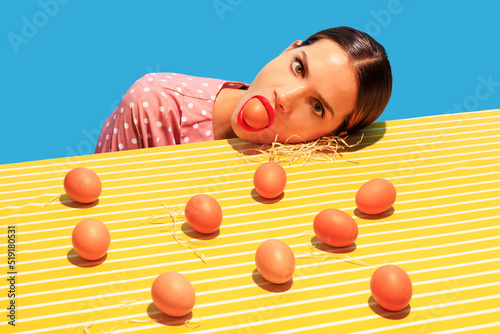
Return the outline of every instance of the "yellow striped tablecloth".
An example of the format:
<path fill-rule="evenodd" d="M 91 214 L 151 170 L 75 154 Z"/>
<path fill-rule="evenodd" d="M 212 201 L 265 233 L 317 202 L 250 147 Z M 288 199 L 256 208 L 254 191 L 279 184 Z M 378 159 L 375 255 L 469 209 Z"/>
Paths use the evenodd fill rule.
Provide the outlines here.
<path fill-rule="evenodd" d="M 1 304 L 1 332 L 46 333 L 215 333 L 343 333 L 362 332 L 367 333 L 500 332 L 500 109 L 375 123 L 364 131 L 364 139 L 356 148 L 347 150 L 336 162 L 312 161 L 304 165 L 285 166 L 288 181 L 283 197 L 276 201 L 263 200 L 254 192 L 252 178 L 258 163 L 241 157 L 237 151 L 248 145 L 237 140 L 223 141 L 21 163 L 0 166 Z M 166 229 L 172 228 L 171 220 L 159 217 L 154 221 L 144 222 L 145 218 L 163 213 L 162 204 L 183 207 L 190 197 L 200 193 L 210 194 L 220 202 L 224 217 L 221 229 L 197 248 L 207 259 L 205 264 L 191 249 L 180 246 Z M 369 289 L 369 280 L 376 267 L 385 263 L 395 264 L 406 270 L 413 281 L 413 297 L 408 307 L 401 312 L 386 312 L 374 302 Z M 166 271 L 179 271 L 193 283 L 197 298 L 193 311 L 185 317 L 173 318 L 161 314 L 152 303 L 150 289 L 154 278 Z M 256 271 L 254 255 L 259 243 L 275 237 L 288 244 L 296 254 L 296 270 L 291 281 L 282 285 L 267 284 Z M 359 236 L 354 245 L 341 250 L 324 246 L 312 235 L 303 235 L 311 230 L 314 216 L 325 208 L 338 208 L 353 216 L 359 227 Z M 79 258 L 71 247 L 71 235 L 74 225 L 86 218 L 97 218 L 107 225 L 111 234 L 111 246 L 104 260 L 90 263 Z M 63 178 L 70 169 L 81 166 L 92 168 L 102 179 L 103 191 L 96 205 L 77 205 L 65 195 L 45 206 L 53 198 L 63 191 Z M 371 217 L 362 214 L 355 208 L 355 193 L 363 183 L 374 178 L 386 178 L 395 185 L 398 195 L 393 208 L 386 213 Z M 201 236 L 193 233 L 185 223 L 178 223 L 178 236 L 195 240 Z M 310 255 L 307 241 L 312 242 L 316 257 Z M 348 256 L 368 264 L 342 260 Z"/>

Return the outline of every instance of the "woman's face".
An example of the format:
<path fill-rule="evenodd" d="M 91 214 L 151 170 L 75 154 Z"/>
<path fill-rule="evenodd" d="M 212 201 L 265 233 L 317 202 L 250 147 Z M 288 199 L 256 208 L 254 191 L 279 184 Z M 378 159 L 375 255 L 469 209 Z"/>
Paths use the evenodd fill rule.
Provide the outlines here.
<path fill-rule="evenodd" d="M 258 74 L 238 104 L 231 117 L 231 124 L 235 133 L 239 138 L 256 143 L 273 143 L 277 137 L 277 141 L 293 143 L 312 140 L 331 133 L 341 125 L 344 119 L 354 108 L 357 96 L 357 83 L 356 74 L 342 48 L 335 42 L 325 39 L 321 39 L 310 45 L 294 49 L 294 45 L 301 45 L 301 41 L 295 42 L 281 54 L 266 65 Z M 244 130 L 238 122 L 238 114 L 244 103 L 255 95 L 261 95 L 268 99 L 275 112 L 275 120 L 271 126 L 263 130 L 255 132 Z"/>

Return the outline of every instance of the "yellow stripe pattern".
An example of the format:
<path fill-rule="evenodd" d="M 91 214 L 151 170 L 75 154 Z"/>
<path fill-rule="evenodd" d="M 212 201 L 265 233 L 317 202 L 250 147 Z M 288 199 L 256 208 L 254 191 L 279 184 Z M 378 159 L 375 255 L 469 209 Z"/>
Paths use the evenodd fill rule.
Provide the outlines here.
<path fill-rule="evenodd" d="M 253 189 L 252 177 L 258 163 L 242 158 L 238 150 L 249 145 L 237 140 L 221 141 L 21 163 L 0 166 L 0 231 L 1 255 L 0 311 L 2 332 L 23 333 L 105 333 L 274 333 L 432 333 L 446 330 L 451 333 L 496 332 L 500 330 L 500 121 L 500 109 L 375 123 L 365 130 L 363 141 L 355 148 L 346 150 L 336 162 L 311 161 L 305 165 L 284 166 L 288 180 L 284 195 L 279 201 L 260 199 Z M 145 218 L 164 212 L 163 204 L 183 207 L 190 197 L 201 192 L 217 198 L 225 216 L 219 232 L 204 238 L 207 243 L 197 248 L 207 259 L 206 264 L 189 249 L 179 245 L 165 228 L 173 226 L 168 218 L 155 219 L 156 224 L 142 223 Z M 182 318 L 164 316 L 152 304 L 150 289 L 154 278 L 165 271 L 178 271 L 193 283 L 198 299 L 192 313 Z M 409 307 L 399 312 L 386 312 L 374 302 L 369 289 L 370 278 L 376 267 L 386 263 L 396 264 L 407 271 L 413 283 L 413 297 Z M 343 254 L 335 255 L 339 250 L 322 245 L 313 235 L 303 235 L 311 230 L 314 216 L 325 208 L 338 208 L 353 216 L 359 227 L 359 236 L 354 245 L 342 250 Z M 281 285 L 267 284 L 256 271 L 254 255 L 259 244 L 270 238 L 282 239 L 296 254 L 296 269 L 292 281 Z M 84 218 L 95 218 L 105 222 L 111 233 L 111 246 L 104 260 L 91 263 L 80 259 L 72 249 L 71 234 L 75 225 Z M 79 166 L 93 169 L 102 179 L 103 191 L 96 205 L 77 205 L 65 195 L 44 206 L 62 191 L 64 175 L 71 169 Z M 356 192 L 362 184 L 373 178 L 386 178 L 394 184 L 398 194 L 392 210 L 373 218 L 360 213 L 354 202 Z M 7 267 L 9 226 L 15 226 L 15 267 Z M 178 223 L 178 236 L 195 240 L 199 237 L 184 223 Z M 10 271 L 15 271 L 15 299 L 8 296 Z M 15 302 L 15 327 L 7 324 L 11 300 Z M 316 257 L 309 255 L 308 241 L 313 243 Z M 347 142 L 356 142 L 360 137 L 352 137 Z M 332 254 L 321 262 L 320 256 Z M 358 261 L 345 261 L 350 256 Z"/>

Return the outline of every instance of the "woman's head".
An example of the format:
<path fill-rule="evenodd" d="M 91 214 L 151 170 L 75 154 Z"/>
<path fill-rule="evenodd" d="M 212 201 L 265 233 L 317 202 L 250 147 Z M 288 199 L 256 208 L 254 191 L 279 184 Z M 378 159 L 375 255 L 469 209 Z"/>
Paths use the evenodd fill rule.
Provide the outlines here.
<path fill-rule="evenodd" d="M 370 124 L 378 118 L 385 108 L 389 101 L 392 90 L 392 76 L 391 67 L 384 47 L 377 42 L 369 35 L 358 30 L 348 27 L 338 27 L 321 31 L 311 36 L 300 45 L 302 46 L 309 45 L 323 38 L 336 42 L 346 53 L 356 73 L 358 85 L 358 93 L 355 107 L 351 114 L 347 117 L 337 132 L 348 131 L 353 132 L 362 129 Z"/>
<path fill-rule="evenodd" d="M 313 140 L 325 135 L 338 134 L 343 131 L 354 131 L 362 128 L 374 121 L 384 109 L 389 99 L 392 85 L 390 66 L 383 48 L 368 35 L 351 28 L 341 27 L 322 31 L 309 37 L 306 41 L 296 41 L 277 57 L 268 63 L 258 74 L 235 108 L 231 120 L 232 129 L 239 138 L 258 143 L 272 143 L 276 138 L 280 142 L 296 142 Z M 238 114 L 245 102 L 256 95 L 264 96 L 275 111 L 275 119 L 273 124 L 267 128 L 257 132 L 247 131 L 238 124 Z"/>

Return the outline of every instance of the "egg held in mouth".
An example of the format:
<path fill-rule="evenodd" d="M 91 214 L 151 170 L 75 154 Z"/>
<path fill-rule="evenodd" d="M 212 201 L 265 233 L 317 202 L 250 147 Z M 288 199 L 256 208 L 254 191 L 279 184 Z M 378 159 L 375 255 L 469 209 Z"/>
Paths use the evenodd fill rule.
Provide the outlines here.
<path fill-rule="evenodd" d="M 259 131 L 270 127 L 274 120 L 274 110 L 267 99 L 265 97 L 258 95 L 251 98 L 245 102 L 240 111 L 238 115 L 238 122 L 243 129 L 249 131 Z"/>

